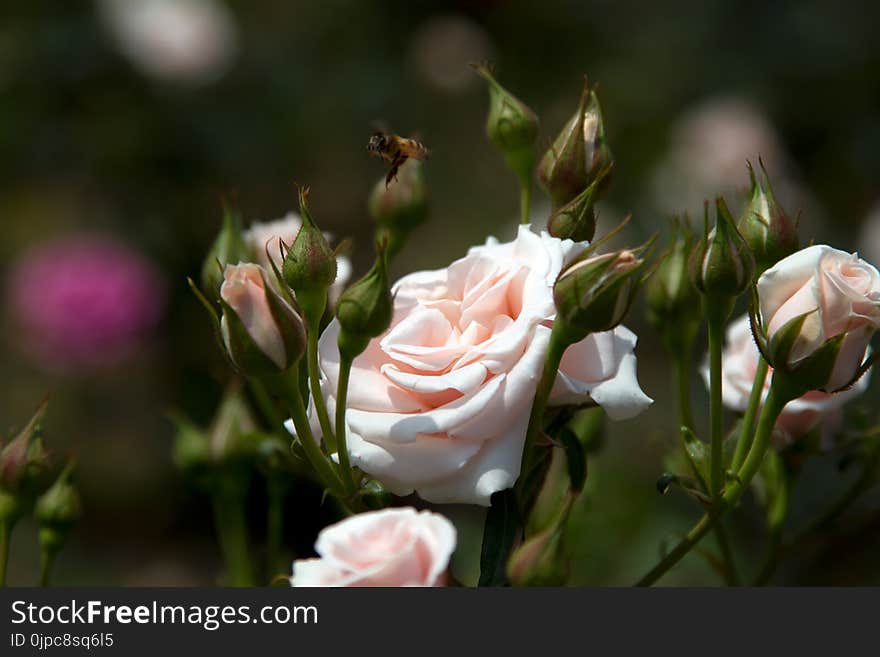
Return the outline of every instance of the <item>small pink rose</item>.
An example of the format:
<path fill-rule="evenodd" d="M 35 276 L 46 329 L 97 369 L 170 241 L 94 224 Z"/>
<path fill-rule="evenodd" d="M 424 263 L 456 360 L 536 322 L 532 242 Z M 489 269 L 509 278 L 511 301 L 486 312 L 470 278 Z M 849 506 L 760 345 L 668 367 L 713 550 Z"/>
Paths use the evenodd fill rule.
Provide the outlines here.
<path fill-rule="evenodd" d="M 874 332 L 880 325 L 880 275 L 874 267 L 857 256 L 823 245 L 815 245 L 797 252 L 780 261 L 761 276 L 757 284 L 761 314 L 768 340 L 789 321 L 802 314 L 809 313 L 789 356 L 788 365 L 793 366 L 811 355 L 828 340 L 842 334 L 846 334 L 832 374 L 823 389 L 833 390 L 846 385 L 853 377 L 864 360 L 866 348 Z"/>
<path fill-rule="evenodd" d="M 839 424 L 841 408 L 844 404 L 865 391 L 868 386 L 870 376 L 867 372 L 848 390 L 833 394 L 816 390 L 809 392 L 787 404 L 777 420 L 775 437 L 779 443 L 787 443 L 800 437 L 821 424 L 824 436 L 828 439 Z M 746 410 L 759 359 L 759 352 L 752 335 L 748 316 L 744 315 L 731 323 L 727 330 L 727 342 L 722 358 L 722 399 L 725 406 L 738 413 Z M 772 372 L 771 367 L 763 384 L 762 400 L 766 398 L 769 389 Z M 705 364 L 701 372 L 707 387 L 709 387 L 709 368 Z"/>
<path fill-rule="evenodd" d="M 456 544 L 456 532 L 454 526 L 443 516 L 427 511 L 418 512 L 411 508 L 393 508 L 356 515 L 328 527 L 320 532 L 314 548 L 321 558 L 294 561 L 291 586 L 354 587 L 432 587 L 445 585 L 447 568 Z"/>

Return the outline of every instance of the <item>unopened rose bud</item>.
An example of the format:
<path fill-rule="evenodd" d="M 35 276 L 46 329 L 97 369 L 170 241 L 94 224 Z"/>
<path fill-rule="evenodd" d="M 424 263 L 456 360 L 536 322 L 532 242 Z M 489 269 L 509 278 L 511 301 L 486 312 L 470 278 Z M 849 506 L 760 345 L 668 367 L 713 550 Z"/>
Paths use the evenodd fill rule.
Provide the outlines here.
<path fill-rule="evenodd" d="M 763 180 L 759 181 L 750 163 L 749 168 L 751 186 L 749 202 L 744 209 L 738 225 L 739 231 L 752 250 L 756 263 L 757 276 L 783 258 L 797 251 L 799 247 L 796 223 L 789 218 L 774 196 L 766 170 L 761 162 Z"/>
<path fill-rule="evenodd" d="M 708 298 L 720 301 L 732 299 L 744 292 L 752 282 L 755 265 L 750 248 L 738 231 L 723 198 L 719 196 L 716 200 L 716 219 L 714 228 L 708 232 L 708 218 L 705 219 L 704 235 L 691 254 L 689 265 L 690 275 L 695 287 Z"/>
<path fill-rule="evenodd" d="M 37 481 L 46 472 L 49 456 L 43 445 L 41 437 L 41 423 L 47 407 L 47 402 L 43 401 L 25 427 L 20 431 L 18 435 L 7 443 L 0 452 L 0 489 L 14 496 L 23 493 L 27 494 Z"/>
<path fill-rule="evenodd" d="M 788 256 L 763 273 L 756 284 L 760 309 L 759 346 L 775 372 L 792 373 L 805 390 L 818 389 L 832 392 L 848 387 L 863 374 L 870 361 L 864 361 L 868 343 L 880 324 L 880 275 L 875 267 L 854 255 L 824 245 L 814 245 Z"/>
<path fill-rule="evenodd" d="M 596 224 L 595 205 L 612 170 L 612 165 L 608 165 L 586 189 L 564 205 L 553 212 L 548 221 L 548 232 L 553 236 L 562 239 L 570 239 L 574 241 L 592 241 L 595 232 Z"/>
<path fill-rule="evenodd" d="M 644 263 L 633 251 L 624 250 L 600 255 L 590 255 L 575 262 L 561 272 L 554 286 L 554 298 L 557 310 L 556 322 L 563 322 L 567 341 L 571 344 L 578 342 L 588 335 L 609 330 L 621 323 L 634 299 L 641 281 L 639 275 Z"/>
<path fill-rule="evenodd" d="M 299 193 L 299 203 L 302 225 L 283 262 L 282 273 L 287 285 L 294 291 L 298 304 L 308 322 L 318 322 L 325 309 L 328 290 L 337 277 L 337 264 L 335 255 L 324 234 L 315 223 L 308 208 L 308 189 L 300 188 Z"/>
<path fill-rule="evenodd" d="M 268 284 L 266 272 L 258 265 L 245 263 L 226 267 L 220 293 L 223 312 L 221 323 L 221 334 L 228 353 L 234 365 L 246 376 L 258 376 L 276 374 L 286 371 L 299 361 L 305 350 L 306 340 L 302 320 L 293 308 Z"/>
<path fill-rule="evenodd" d="M 428 195 L 421 162 L 410 158 L 400 167 L 397 183 L 389 187 L 385 185 L 385 178 L 380 179 L 374 187 L 368 202 L 369 213 L 378 226 L 377 235 L 380 240 L 388 239 L 388 259 L 392 260 L 402 247 L 411 231 L 424 222 L 428 215 Z"/>
<path fill-rule="evenodd" d="M 585 82 L 578 108 L 541 159 L 538 168 L 539 180 L 557 207 L 566 204 L 593 183 L 601 172 L 607 169 L 613 159 L 606 139 L 601 109 L 595 90 L 589 88 Z"/>
<path fill-rule="evenodd" d="M 44 551 L 51 552 L 57 552 L 61 547 L 69 531 L 82 515 L 82 506 L 80 496 L 72 481 L 72 477 L 74 466 L 72 462 L 67 465 L 53 485 L 37 499 L 34 514 L 39 526 L 39 540 Z"/>
<path fill-rule="evenodd" d="M 242 261 L 250 261 L 253 257 L 243 236 L 239 214 L 228 206 L 224 206 L 222 226 L 211 248 L 204 261 L 201 272 L 201 281 L 202 289 L 210 300 L 215 301 L 223 279 L 223 268 L 228 264 L 232 264 Z"/>
<path fill-rule="evenodd" d="M 376 261 L 368 273 L 344 292 L 340 298 L 336 308 L 336 316 L 340 324 L 339 343 L 340 351 L 345 356 L 353 358 L 364 350 L 371 339 L 380 335 L 388 328 L 391 322 L 393 309 L 393 301 L 389 286 L 384 246 L 380 246 Z"/>
<path fill-rule="evenodd" d="M 570 491 L 563 495 L 560 507 L 556 511 L 555 518 L 548 526 L 529 537 L 515 550 L 508 561 L 507 570 L 508 577 L 514 586 L 563 586 L 568 578 L 568 561 L 565 557 L 565 531 L 574 497 Z"/>
<path fill-rule="evenodd" d="M 645 294 L 648 310 L 648 320 L 666 340 L 670 348 L 684 346 L 689 342 L 688 337 L 694 334 L 700 322 L 701 314 L 699 295 L 690 279 L 688 271 L 688 257 L 692 249 L 693 239 L 692 233 L 684 222 L 676 222 L 673 227 L 673 232 L 667 252 L 661 257 L 659 265 L 647 282 Z"/>
<path fill-rule="evenodd" d="M 530 108 L 499 84 L 486 66 L 480 65 L 473 68 L 488 82 L 490 105 L 486 126 L 488 138 L 502 153 L 511 168 L 525 185 L 531 181 L 535 158 L 533 147 L 538 134 L 538 118 Z"/>

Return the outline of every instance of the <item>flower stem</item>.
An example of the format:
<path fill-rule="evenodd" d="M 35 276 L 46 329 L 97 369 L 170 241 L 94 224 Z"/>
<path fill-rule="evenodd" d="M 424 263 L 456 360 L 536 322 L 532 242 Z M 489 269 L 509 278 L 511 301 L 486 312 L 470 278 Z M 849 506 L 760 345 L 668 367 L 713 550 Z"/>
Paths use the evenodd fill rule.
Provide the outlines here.
<path fill-rule="evenodd" d="M 769 444 L 775 422 L 785 403 L 799 395 L 786 393 L 781 386 L 772 385 L 760 416 L 754 442 L 742 467 L 720 498 L 675 547 L 643 577 L 637 582 L 636 586 L 649 586 L 653 584 L 684 557 L 715 525 L 729 509 L 734 508 L 752 479 L 758 471 Z"/>
<path fill-rule="evenodd" d="M 284 568 L 280 563 L 281 547 L 283 536 L 283 506 L 286 489 L 284 481 L 275 473 L 269 473 L 267 479 L 267 558 L 268 576 L 272 576 Z"/>
<path fill-rule="evenodd" d="M 527 180 L 520 182 L 520 224 L 528 224 L 530 219 L 530 204 L 532 183 L 530 178 Z"/>
<path fill-rule="evenodd" d="M 745 414 L 743 418 L 739 437 L 737 441 L 730 470 L 737 471 L 742 464 L 750 448 L 753 435 L 754 422 L 760 405 L 769 366 L 766 360 L 759 354 L 759 360 L 757 365 L 753 384 Z"/>
<path fill-rule="evenodd" d="M 318 361 L 318 345 L 320 322 L 320 316 L 316 318 L 310 318 L 307 329 L 307 347 L 308 369 L 311 398 L 316 410 L 324 441 L 331 453 L 336 447 L 335 439 L 326 405 L 322 393 L 320 385 L 320 371 Z"/>
<path fill-rule="evenodd" d="M 710 444 L 711 452 L 710 491 L 713 501 L 719 501 L 724 484 L 723 425 L 722 382 L 722 357 L 724 334 L 724 322 L 725 318 L 718 314 L 709 313 L 708 326 L 708 336 L 710 367 Z"/>
<path fill-rule="evenodd" d="M 246 486 L 240 481 L 229 478 L 219 482 L 213 496 L 213 502 L 217 531 L 227 569 L 228 585 L 237 587 L 250 586 L 254 583 L 253 571 L 249 554 L 245 506 Z"/>
<path fill-rule="evenodd" d="M 271 426 L 273 431 L 280 431 L 282 435 L 287 433 L 284 429 L 284 420 L 282 416 L 262 382 L 253 378 L 249 378 L 248 382 L 255 401 L 261 412 L 266 420 Z"/>
<path fill-rule="evenodd" d="M 557 320 L 551 332 L 549 343 L 541 378 L 538 385 L 529 418 L 520 472 L 521 479 L 531 471 L 535 457 L 535 449 L 544 419 L 544 414 L 559 368 L 562 357 L 569 344 L 562 336 L 562 322 Z"/>
<path fill-rule="evenodd" d="M 352 494 L 357 491 L 357 487 L 352 476 L 347 444 L 347 431 L 345 417 L 349 382 L 353 359 L 340 353 L 340 365 L 336 399 L 335 420 L 336 424 L 337 450 L 339 457 L 339 464 L 340 476 L 347 490 Z"/>
<path fill-rule="evenodd" d="M 678 394 L 679 426 L 693 430 L 694 425 L 690 395 L 690 373 L 687 365 L 690 359 L 688 357 L 689 351 L 681 356 L 673 355 L 673 374 Z"/>
<path fill-rule="evenodd" d="M 8 520 L 0 520 L 0 587 L 6 587 L 6 575 L 9 553 L 9 546 L 12 530 L 12 523 Z"/>
<path fill-rule="evenodd" d="M 40 587 L 48 587 L 50 584 L 50 579 L 51 573 L 57 554 L 57 549 L 45 548 L 41 552 L 41 564 Z"/>
<path fill-rule="evenodd" d="M 346 498 L 346 490 L 341 480 L 319 447 L 312 433 L 299 387 L 299 380 L 295 370 L 288 376 L 282 378 L 279 392 L 283 397 L 288 406 L 297 436 L 303 448 L 306 457 L 322 484 L 339 498 Z"/>

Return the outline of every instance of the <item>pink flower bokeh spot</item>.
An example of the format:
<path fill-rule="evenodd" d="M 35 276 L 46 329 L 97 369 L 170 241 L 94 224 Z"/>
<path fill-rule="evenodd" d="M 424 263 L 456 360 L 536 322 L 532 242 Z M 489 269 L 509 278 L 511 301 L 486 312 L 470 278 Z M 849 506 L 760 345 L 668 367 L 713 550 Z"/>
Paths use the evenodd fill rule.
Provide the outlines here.
<path fill-rule="evenodd" d="M 164 306 L 164 288 L 155 267 L 145 258 L 124 244 L 109 236 L 86 234 L 57 239 L 34 246 L 20 257 L 11 267 L 8 279 L 7 301 L 14 324 L 13 341 L 39 366 L 49 371 L 66 372 L 97 369 L 116 365 L 133 355 L 141 346 L 160 320 Z"/>

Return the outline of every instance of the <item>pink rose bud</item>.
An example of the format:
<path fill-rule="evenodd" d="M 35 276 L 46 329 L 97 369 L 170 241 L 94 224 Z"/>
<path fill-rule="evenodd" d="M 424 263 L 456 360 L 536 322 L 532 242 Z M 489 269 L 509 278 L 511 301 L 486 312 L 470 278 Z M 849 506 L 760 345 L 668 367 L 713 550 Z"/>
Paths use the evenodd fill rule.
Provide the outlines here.
<path fill-rule="evenodd" d="M 541 159 L 538 168 L 539 181 L 553 200 L 554 207 L 559 207 L 569 202 L 595 182 L 601 172 L 606 170 L 612 163 L 612 155 L 607 143 L 601 109 L 594 89 L 590 89 L 585 80 L 583 90 L 578 108 Z"/>
<path fill-rule="evenodd" d="M 320 558 L 296 560 L 293 565 L 292 586 L 303 587 L 315 586 L 328 587 L 433 587 L 445 585 L 447 568 L 456 544 L 456 531 L 451 522 L 441 515 L 427 511 L 418 512 L 412 508 L 393 508 L 355 515 L 322 530 L 314 547 Z"/>
<path fill-rule="evenodd" d="M 635 296 L 641 282 L 640 273 L 645 263 L 633 251 L 623 250 L 618 252 L 586 257 L 575 262 L 561 273 L 554 286 L 554 298 L 557 309 L 557 320 L 565 324 L 571 342 L 577 342 L 590 334 L 611 330 L 622 322 Z"/>
<path fill-rule="evenodd" d="M 5 493 L 16 494 L 24 488 L 28 488 L 48 467 L 48 456 L 41 439 L 41 423 L 47 407 L 47 401 L 44 400 L 23 429 L 0 450 L 0 492 Z M 0 508 L 0 517 L 4 510 Z"/>
<path fill-rule="evenodd" d="M 238 369 L 249 376 L 284 372 L 296 363 L 305 351 L 305 335 L 302 321 L 290 305 L 267 284 L 265 271 L 258 265 L 246 263 L 227 266 L 224 271 L 224 280 L 220 292 L 223 314 L 221 325 L 222 338 L 232 361 Z"/>
<path fill-rule="evenodd" d="M 869 341 L 880 324 L 880 275 L 874 267 L 857 256 L 825 245 L 815 245 L 790 255 L 762 274 L 757 283 L 764 352 L 774 369 L 789 372 L 800 372 L 803 383 L 813 389 L 833 391 L 849 386 L 862 372 L 862 366 Z"/>

